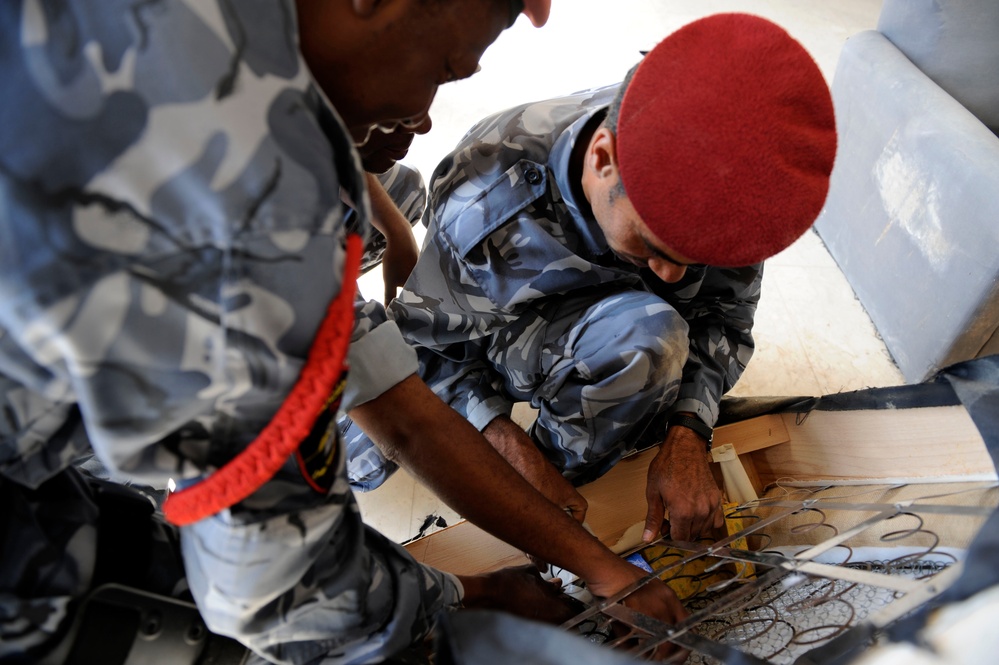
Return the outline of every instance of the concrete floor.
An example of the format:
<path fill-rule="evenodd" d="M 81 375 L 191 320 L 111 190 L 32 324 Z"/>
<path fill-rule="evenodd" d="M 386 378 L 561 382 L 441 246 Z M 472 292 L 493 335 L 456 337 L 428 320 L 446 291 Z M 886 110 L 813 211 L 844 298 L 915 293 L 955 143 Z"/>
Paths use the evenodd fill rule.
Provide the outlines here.
<path fill-rule="evenodd" d="M 523 16 L 483 56 L 481 74 L 441 88 L 431 112 L 435 126 L 429 134 L 417 138 L 406 161 L 428 176 L 469 127 L 487 114 L 510 106 L 616 82 L 640 59 L 639 51 L 649 49 L 670 32 L 703 15 L 733 11 L 756 13 L 780 24 L 809 50 L 831 83 L 842 43 L 852 34 L 875 27 L 882 0 L 616 0 L 555 0 L 548 25 L 536 31 Z M 816 395 L 906 383 L 851 288 L 815 232 L 808 232 L 792 247 L 767 262 L 762 297 L 755 324 L 756 352 L 732 395 Z M 358 496 L 365 521 L 400 543 L 416 535 L 429 515 L 440 516 L 449 525 L 460 517 L 402 471 L 378 490 Z M 361 281 L 361 290 L 368 298 L 381 298 L 380 278 L 376 269 Z M 515 410 L 515 416 L 523 422 L 530 418 L 530 410 Z"/>

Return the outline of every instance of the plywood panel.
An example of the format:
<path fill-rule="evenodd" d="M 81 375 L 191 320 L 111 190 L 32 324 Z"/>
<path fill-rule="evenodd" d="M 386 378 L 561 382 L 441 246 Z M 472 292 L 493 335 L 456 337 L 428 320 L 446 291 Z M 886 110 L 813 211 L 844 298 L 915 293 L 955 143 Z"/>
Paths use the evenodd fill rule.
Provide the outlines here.
<path fill-rule="evenodd" d="M 828 480 L 836 482 L 939 482 L 995 479 L 994 468 L 980 435 L 962 406 L 948 406 L 917 409 L 834 412 L 813 412 L 806 415 L 784 414 L 784 418 L 790 438 L 789 444 L 757 451 L 751 454 L 762 483 L 801 481 L 818 482 Z"/>

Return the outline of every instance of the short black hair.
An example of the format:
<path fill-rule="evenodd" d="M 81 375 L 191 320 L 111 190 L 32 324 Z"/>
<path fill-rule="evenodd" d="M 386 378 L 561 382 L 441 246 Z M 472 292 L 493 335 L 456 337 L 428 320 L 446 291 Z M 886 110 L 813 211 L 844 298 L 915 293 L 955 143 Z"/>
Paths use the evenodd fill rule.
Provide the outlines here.
<path fill-rule="evenodd" d="M 626 91 L 640 63 L 630 69 L 620 86 L 612 102 L 608 108 L 606 116 L 602 124 L 613 132 L 616 136 L 618 132 L 618 123 L 622 101 Z"/>

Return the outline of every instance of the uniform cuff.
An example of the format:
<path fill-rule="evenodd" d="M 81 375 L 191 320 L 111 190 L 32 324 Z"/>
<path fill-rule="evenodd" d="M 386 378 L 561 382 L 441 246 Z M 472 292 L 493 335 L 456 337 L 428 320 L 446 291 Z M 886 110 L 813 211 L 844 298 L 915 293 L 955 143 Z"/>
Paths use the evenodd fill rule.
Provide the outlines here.
<path fill-rule="evenodd" d="M 394 321 L 386 321 L 351 343 L 348 354 L 349 374 L 342 401 L 342 410 L 346 412 L 379 396 L 408 377 L 417 373 L 419 368 L 415 350 L 406 343 Z"/>
<path fill-rule="evenodd" d="M 698 400 L 690 398 L 678 399 L 672 406 L 670 410 L 670 414 L 681 412 L 689 412 L 694 414 L 706 424 L 713 427 L 718 417 L 717 409 L 712 409 L 704 403 Z"/>
<path fill-rule="evenodd" d="M 510 417 L 512 410 L 512 404 L 500 397 L 491 397 L 478 403 L 465 417 L 480 433 L 491 422 L 496 418 L 502 416 Z"/>

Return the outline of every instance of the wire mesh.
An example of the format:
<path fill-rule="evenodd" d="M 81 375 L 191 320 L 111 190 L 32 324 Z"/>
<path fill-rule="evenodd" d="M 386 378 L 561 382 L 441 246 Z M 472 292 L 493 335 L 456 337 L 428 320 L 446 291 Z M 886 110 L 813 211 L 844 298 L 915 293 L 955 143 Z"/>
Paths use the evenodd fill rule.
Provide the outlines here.
<path fill-rule="evenodd" d="M 802 490 L 736 507 L 726 514 L 729 534 L 716 540 L 688 543 L 661 540 L 630 554 L 653 571 L 643 580 L 614 597 L 598 602 L 564 625 L 596 642 L 648 658 L 661 643 L 670 642 L 684 649 L 672 662 L 685 658 L 690 665 L 732 662 L 787 664 L 864 622 L 879 630 L 943 591 L 959 570 L 965 538 L 958 531 L 973 534 L 999 501 L 995 486 L 948 492 L 940 488 L 893 502 L 858 502 L 869 490 L 854 488 L 849 491 Z M 632 593 L 658 577 L 674 588 L 690 615 L 680 625 L 668 626 L 631 610 L 622 603 Z M 876 499 L 894 498 L 894 493 L 882 490 Z"/>

